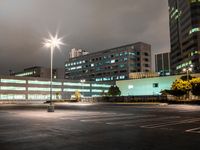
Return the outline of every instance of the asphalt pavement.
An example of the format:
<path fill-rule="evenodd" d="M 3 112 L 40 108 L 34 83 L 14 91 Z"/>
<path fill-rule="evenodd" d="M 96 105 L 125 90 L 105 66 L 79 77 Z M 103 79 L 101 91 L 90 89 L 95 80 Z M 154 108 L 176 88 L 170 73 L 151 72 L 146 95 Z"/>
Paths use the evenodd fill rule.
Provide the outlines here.
<path fill-rule="evenodd" d="M 200 148 L 200 106 L 190 105 L 174 105 L 152 104 L 100 104 L 78 103 L 63 103 L 55 105 L 55 112 L 47 113 L 47 104 L 24 104 L 16 105 L 12 104 L 8 105 L 2 104 L 0 106 L 0 150 L 53 150 L 195 150 Z"/>

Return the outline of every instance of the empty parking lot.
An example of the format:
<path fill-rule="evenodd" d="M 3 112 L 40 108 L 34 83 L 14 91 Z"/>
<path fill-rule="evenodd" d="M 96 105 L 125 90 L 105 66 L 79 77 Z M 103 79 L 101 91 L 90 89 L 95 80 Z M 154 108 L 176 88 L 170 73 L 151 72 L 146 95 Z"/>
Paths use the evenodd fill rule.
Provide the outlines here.
<path fill-rule="evenodd" d="M 54 113 L 50 113 L 46 112 L 46 105 L 0 105 L 0 150 L 9 149 L 60 149 L 77 150 L 75 149 L 85 150 L 100 149 L 98 150 L 107 149 L 117 150 L 124 149 L 138 150 L 177 149 L 196 149 L 200 144 L 200 106 L 188 105 L 171 105 L 149 104 L 87 104 L 77 103 L 73 104 L 66 103 L 62 104 L 57 104 Z"/>

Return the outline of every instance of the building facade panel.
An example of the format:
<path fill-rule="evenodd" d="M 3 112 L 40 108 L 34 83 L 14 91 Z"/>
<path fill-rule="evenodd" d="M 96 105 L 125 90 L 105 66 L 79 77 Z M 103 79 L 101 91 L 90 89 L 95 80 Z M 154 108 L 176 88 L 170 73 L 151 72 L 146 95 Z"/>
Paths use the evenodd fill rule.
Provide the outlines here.
<path fill-rule="evenodd" d="M 160 91 L 161 92 L 163 90 L 170 90 L 171 88 L 172 83 L 177 79 L 178 79 L 182 76 L 180 75 L 176 75 L 174 76 L 156 77 L 152 78 L 136 79 L 129 80 L 117 81 L 116 84 L 119 88 L 122 96 L 138 96 L 157 95 L 161 95 Z M 200 74 L 192 74 L 192 76 L 196 77 L 200 77 Z"/>

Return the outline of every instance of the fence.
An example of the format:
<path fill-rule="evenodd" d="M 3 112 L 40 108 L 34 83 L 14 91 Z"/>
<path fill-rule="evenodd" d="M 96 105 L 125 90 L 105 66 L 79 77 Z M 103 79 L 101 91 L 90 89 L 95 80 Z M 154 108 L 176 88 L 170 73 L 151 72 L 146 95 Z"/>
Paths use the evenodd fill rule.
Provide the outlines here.
<path fill-rule="evenodd" d="M 167 96 L 163 96 L 157 95 L 159 96 L 128 96 L 112 97 L 98 97 L 86 98 L 81 101 L 84 102 L 167 102 Z"/>

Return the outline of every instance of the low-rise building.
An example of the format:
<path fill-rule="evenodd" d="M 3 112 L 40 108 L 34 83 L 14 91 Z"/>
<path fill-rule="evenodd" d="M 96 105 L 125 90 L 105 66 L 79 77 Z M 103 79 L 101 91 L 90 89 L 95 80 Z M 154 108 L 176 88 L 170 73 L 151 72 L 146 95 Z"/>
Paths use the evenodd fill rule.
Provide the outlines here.
<path fill-rule="evenodd" d="M 0 76 L 0 100 L 38 100 L 45 101 L 49 99 L 50 97 L 50 80 L 47 78 L 22 77 L 8 76 Z M 105 83 L 87 82 L 81 82 L 80 80 L 74 81 L 76 80 L 54 79 L 52 83 L 53 99 L 70 99 L 72 95 L 73 96 L 76 91 L 80 92 L 82 96 L 86 97 L 90 97 L 99 96 L 103 93 L 106 93 L 111 85 Z"/>
<path fill-rule="evenodd" d="M 121 91 L 122 96 L 137 96 L 154 95 L 161 95 L 161 93 L 159 93 L 163 90 L 170 90 L 171 88 L 172 83 L 177 79 L 184 75 L 174 75 L 176 76 L 171 76 L 155 77 L 151 78 L 135 79 L 130 80 L 116 81 L 116 85 L 118 86 Z M 200 77 L 200 74 L 192 74 L 193 77 Z"/>
<path fill-rule="evenodd" d="M 27 68 L 22 71 L 19 72 L 15 72 L 10 75 L 12 76 L 27 77 L 37 77 L 46 78 L 50 78 L 51 74 L 51 72 L 50 68 L 47 68 L 39 66 L 35 66 L 33 67 Z M 58 69 L 53 69 L 53 78 L 62 79 L 64 79 L 64 75 L 65 73 L 64 69 L 60 68 L 56 68 Z"/>

